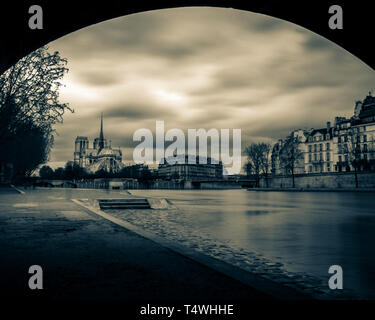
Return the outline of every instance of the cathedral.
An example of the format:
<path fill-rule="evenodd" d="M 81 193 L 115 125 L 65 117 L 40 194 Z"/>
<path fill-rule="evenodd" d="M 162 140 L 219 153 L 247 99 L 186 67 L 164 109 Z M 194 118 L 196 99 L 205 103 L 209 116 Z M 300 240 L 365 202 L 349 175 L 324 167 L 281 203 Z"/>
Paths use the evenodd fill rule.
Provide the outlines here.
<path fill-rule="evenodd" d="M 122 162 L 122 153 L 120 149 L 112 148 L 110 142 L 109 145 L 107 141 L 104 137 L 103 130 L 103 115 L 101 115 L 100 137 L 94 139 L 93 146 L 91 149 L 89 146 L 89 141 L 87 137 L 79 136 L 76 137 L 75 141 L 74 162 L 79 165 L 87 171 L 87 173 L 94 173 L 100 170 L 103 170 L 107 172 L 115 173 L 121 170 L 125 166 Z"/>

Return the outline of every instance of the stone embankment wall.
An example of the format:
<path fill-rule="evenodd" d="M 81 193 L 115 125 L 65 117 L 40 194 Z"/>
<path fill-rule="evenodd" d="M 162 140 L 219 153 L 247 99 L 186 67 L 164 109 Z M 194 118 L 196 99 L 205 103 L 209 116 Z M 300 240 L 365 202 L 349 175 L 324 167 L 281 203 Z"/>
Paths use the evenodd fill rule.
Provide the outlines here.
<path fill-rule="evenodd" d="M 133 189 L 228 189 L 241 188 L 241 184 L 233 181 L 219 181 L 221 182 L 214 181 L 198 182 L 200 183 L 189 181 L 174 181 L 158 180 L 145 182 L 139 181 L 135 179 L 94 179 L 96 180 L 77 181 L 76 183 L 77 187 L 82 188 L 107 189 L 126 189 L 124 190 Z"/>
<path fill-rule="evenodd" d="M 334 173 L 312 174 L 303 174 L 295 175 L 295 187 L 298 188 L 355 188 L 355 177 L 354 172 L 346 173 Z M 292 178 L 289 174 L 288 176 L 273 176 L 268 179 L 268 186 L 271 188 L 292 188 Z M 368 188 L 375 188 L 375 172 L 367 173 L 362 172 L 358 173 L 358 177 L 359 187 Z M 260 183 L 260 187 L 265 188 L 266 186 L 266 182 L 264 178 L 261 178 Z"/>

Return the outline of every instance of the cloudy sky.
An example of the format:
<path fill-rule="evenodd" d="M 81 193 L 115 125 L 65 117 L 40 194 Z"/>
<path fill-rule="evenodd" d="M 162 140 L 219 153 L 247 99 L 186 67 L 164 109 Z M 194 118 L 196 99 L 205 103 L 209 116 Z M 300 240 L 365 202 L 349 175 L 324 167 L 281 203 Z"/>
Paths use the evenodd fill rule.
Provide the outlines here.
<path fill-rule="evenodd" d="M 213 8 L 181 8 L 146 12 L 110 20 L 72 33 L 49 44 L 50 50 L 58 50 L 62 57 L 67 57 L 69 70 L 63 81 L 66 86 L 61 89 L 60 100 L 68 103 L 76 112 L 64 116 L 64 123 L 55 127 L 57 131 L 49 165 L 55 167 L 73 159 L 74 140 L 77 135 L 87 136 L 91 142 L 98 136 L 100 112 L 104 112 L 104 133 L 106 138 L 112 140 L 112 146 L 122 148 L 125 162 L 132 161 L 132 150 L 139 143 L 132 141 L 133 133 L 140 128 L 155 130 L 155 120 L 164 120 L 166 129 L 177 128 L 185 130 L 189 128 L 242 128 L 242 147 L 253 141 L 274 141 L 296 128 L 324 127 L 327 120 L 333 120 L 336 115 L 352 116 L 355 101 L 364 98 L 367 93 L 375 87 L 375 72 L 361 61 L 333 43 L 299 26 L 271 17 L 238 10 Z"/>

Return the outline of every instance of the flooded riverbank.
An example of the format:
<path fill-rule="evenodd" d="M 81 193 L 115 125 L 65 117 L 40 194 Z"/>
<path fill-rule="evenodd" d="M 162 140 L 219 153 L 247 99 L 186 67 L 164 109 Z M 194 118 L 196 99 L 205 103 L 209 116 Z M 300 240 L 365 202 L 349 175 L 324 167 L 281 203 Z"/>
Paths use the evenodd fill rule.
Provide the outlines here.
<path fill-rule="evenodd" d="M 340 295 L 340 293 L 329 290 L 327 283 L 329 278 L 328 267 L 335 264 L 341 265 L 344 271 L 344 289 L 361 298 L 375 298 L 374 282 L 375 259 L 372 254 L 372 245 L 374 238 L 375 215 L 373 211 L 373 195 L 364 193 L 326 193 L 250 192 L 243 190 L 208 191 L 196 190 L 132 190 L 133 195 L 168 198 L 177 206 L 178 210 L 168 210 L 149 213 L 138 211 L 133 211 L 119 213 L 123 219 L 163 236 L 222 259 L 253 272 L 296 287 L 302 286 L 317 296 Z"/>

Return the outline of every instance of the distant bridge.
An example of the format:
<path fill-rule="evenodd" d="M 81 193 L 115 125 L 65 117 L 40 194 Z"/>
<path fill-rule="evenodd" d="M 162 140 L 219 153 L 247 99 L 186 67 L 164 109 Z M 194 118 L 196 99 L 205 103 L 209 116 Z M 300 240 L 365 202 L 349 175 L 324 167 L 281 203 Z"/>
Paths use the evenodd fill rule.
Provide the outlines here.
<path fill-rule="evenodd" d="M 190 181 L 194 189 L 195 188 L 203 189 L 206 188 L 238 188 L 250 188 L 255 186 L 256 182 L 257 181 L 249 179 L 227 180 L 221 179 L 217 179 L 215 180 L 196 180 Z"/>
<path fill-rule="evenodd" d="M 232 179 L 234 180 L 226 179 L 204 179 L 200 180 L 188 180 L 175 183 L 179 184 L 181 189 L 231 189 L 250 188 L 255 186 L 255 180 L 249 179 Z M 117 184 L 125 181 L 121 181 L 121 179 L 97 179 L 96 181 L 92 180 L 75 181 L 71 180 L 60 180 L 38 179 L 34 184 L 34 186 L 47 187 L 54 188 L 52 187 L 61 188 L 84 188 L 107 189 L 112 189 L 111 186 L 113 184 Z M 153 188 L 152 181 L 150 181 L 151 185 L 149 187 Z M 123 189 L 119 187 L 115 189 Z M 171 186 L 172 190 L 175 187 Z"/>
<path fill-rule="evenodd" d="M 49 187 L 69 188 L 76 188 L 79 186 L 74 181 L 68 180 L 53 180 L 43 179 L 39 179 L 34 182 L 34 186 Z"/>

